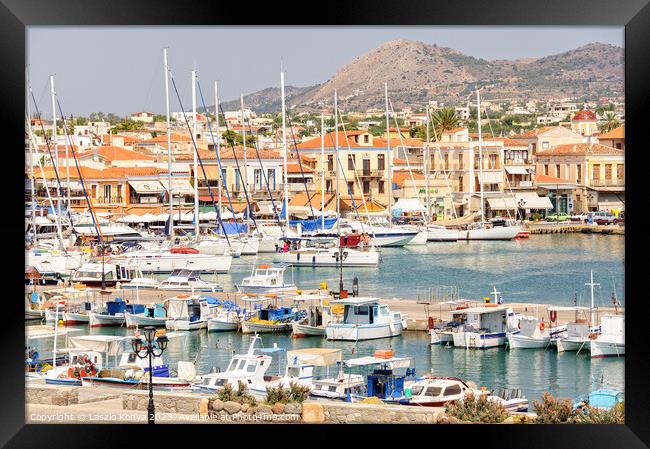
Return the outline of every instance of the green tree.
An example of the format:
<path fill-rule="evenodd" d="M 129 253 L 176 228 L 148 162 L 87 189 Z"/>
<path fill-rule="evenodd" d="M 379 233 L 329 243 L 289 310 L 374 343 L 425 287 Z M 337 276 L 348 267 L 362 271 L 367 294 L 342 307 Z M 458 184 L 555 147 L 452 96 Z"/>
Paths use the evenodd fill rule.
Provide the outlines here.
<path fill-rule="evenodd" d="M 457 128 L 460 122 L 460 117 L 455 113 L 454 109 L 450 108 L 445 108 L 443 109 L 439 109 L 433 114 L 432 118 L 433 132 L 436 138 L 440 139 L 442 132 Z"/>
<path fill-rule="evenodd" d="M 137 130 L 142 128 L 142 126 L 140 122 L 133 121 L 129 120 L 124 120 L 116 125 L 113 129 L 116 130 Z"/>
<path fill-rule="evenodd" d="M 608 112 L 606 115 L 604 123 L 601 124 L 600 127 L 601 132 L 608 132 L 620 126 L 620 122 L 612 112 Z"/>

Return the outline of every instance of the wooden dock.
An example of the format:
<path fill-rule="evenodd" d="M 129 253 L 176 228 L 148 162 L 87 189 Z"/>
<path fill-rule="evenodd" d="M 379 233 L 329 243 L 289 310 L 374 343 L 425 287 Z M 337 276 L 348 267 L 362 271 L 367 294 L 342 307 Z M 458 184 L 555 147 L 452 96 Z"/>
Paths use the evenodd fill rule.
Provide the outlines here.
<path fill-rule="evenodd" d="M 625 235 L 625 230 L 624 226 L 616 225 L 592 225 L 581 223 L 564 222 L 558 223 L 545 223 L 526 224 L 526 229 L 530 231 L 531 234 L 545 234 L 568 233 L 581 233 L 590 234 L 613 235 Z"/>

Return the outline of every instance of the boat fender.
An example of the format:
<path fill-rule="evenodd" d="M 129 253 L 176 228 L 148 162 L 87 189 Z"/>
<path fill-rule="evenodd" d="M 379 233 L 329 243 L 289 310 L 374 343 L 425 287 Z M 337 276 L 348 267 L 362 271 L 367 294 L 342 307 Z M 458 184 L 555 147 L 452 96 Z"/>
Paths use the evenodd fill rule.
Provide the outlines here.
<path fill-rule="evenodd" d="M 550 312 L 550 318 L 551 322 L 555 322 L 557 319 L 557 311 L 554 310 Z"/>
<path fill-rule="evenodd" d="M 315 264 L 316 260 L 316 256 L 314 256 L 316 255 L 312 256 L 312 264 Z"/>
<path fill-rule="evenodd" d="M 430 330 L 434 328 L 434 318 L 432 317 L 428 317 L 428 329 Z"/>
<path fill-rule="evenodd" d="M 545 325 L 542 321 L 539 326 L 540 331 L 542 331 L 543 332 L 545 328 Z"/>
<path fill-rule="evenodd" d="M 300 253 L 297 253 L 296 256 L 297 257 L 297 261 L 300 261 Z"/>

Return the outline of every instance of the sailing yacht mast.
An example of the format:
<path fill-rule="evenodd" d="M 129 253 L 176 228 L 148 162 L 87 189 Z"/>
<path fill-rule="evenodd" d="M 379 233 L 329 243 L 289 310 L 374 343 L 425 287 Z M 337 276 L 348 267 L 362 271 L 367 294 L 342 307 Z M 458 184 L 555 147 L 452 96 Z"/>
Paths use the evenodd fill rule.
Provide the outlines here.
<path fill-rule="evenodd" d="M 215 122 L 216 132 L 216 152 L 220 157 L 220 145 L 219 122 L 219 112 L 218 89 L 218 83 L 216 80 L 214 83 L 215 99 L 215 116 L 216 124 Z M 220 175 L 220 179 L 218 193 L 219 197 L 218 202 L 219 212 L 222 213 L 222 189 L 225 182 L 223 171 Z"/>
<path fill-rule="evenodd" d="M 427 103 L 426 110 L 426 137 L 425 158 L 423 166 L 425 171 L 425 199 L 426 203 L 425 212 L 426 213 L 425 224 L 428 224 L 431 218 L 430 203 L 429 180 L 430 166 L 430 152 L 429 143 L 430 139 L 429 132 L 429 106 Z"/>
<path fill-rule="evenodd" d="M 336 204 L 337 220 L 337 233 L 340 242 L 340 223 L 341 219 L 340 212 L 340 199 L 339 176 L 339 150 L 338 127 L 338 106 L 337 91 L 335 88 L 334 93 L 334 105 L 335 127 L 335 149 L 336 161 L 335 165 L 336 171 L 336 188 L 337 200 Z M 339 253 L 340 251 L 340 243 L 339 245 Z"/>
<path fill-rule="evenodd" d="M 197 132 L 196 127 L 197 123 L 196 104 L 196 70 L 191 71 L 192 85 L 192 96 L 193 118 L 193 139 L 195 143 L 195 147 L 193 164 L 194 172 L 194 205 L 195 237 L 197 241 L 200 235 L 199 222 L 199 208 L 198 185 L 198 163 L 197 159 L 198 147 L 198 143 L 196 140 Z"/>
<path fill-rule="evenodd" d="M 247 172 L 247 154 L 246 133 L 245 114 L 244 109 L 243 94 L 240 94 L 241 121 L 242 125 L 242 136 L 243 146 L 244 160 L 243 173 L 244 185 L 247 190 L 249 187 Z M 247 204 L 248 213 L 246 214 L 247 228 L 250 234 L 250 216 L 252 212 L 249 204 Z"/>
<path fill-rule="evenodd" d="M 168 181 L 169 211 L 169 233 L 172 238 L 174 234 L 173 199 L 172 169 L 171 131 L 170 107 L 169 90 L 169 77 L 168 54 L 168 49 L 164 47 L 163 51 L 165 78 L 165 90 L 166 112 L 166 130 L 167 144 L 168 166 Z"/>
<path fill-rule="evenodd" d="M 37 236 L 35 218 L 35 209 L 36 205 L 35 201 L 35 176 L 33 162 L 32 128 L 31 123 L 32 118 L 31 113 L 31 106 L 29 96 L 29 92 L 31 88 L 29 76 L 29 68 L 27 65 L 26 70 L 26 84 L 27 88 L 26 93 L 26 102 L 28 137 L 28 145 L 29 155 L 28 162 L 30 166 L 30 173 L 31 177 L 30 188 L 31 197 L 32 201 L 31 212 L 33 239 L 33 244 L 36 245 L 37 241 Z"/>
<path fill-rule="evenodd" d="M 284 205 L 286 225 L 288 231 L 289 225 L 289 221 L 290 213 L 289 215 L 288 195 L 287 172 L 287 152 L 286 127 L 285 117 L 286 115 L 285 94 L 284 83 L 284 71 L 281 66 L 281 91 L 282 113 L 282 125 L 283 147 L 284 178 L 283 182 L 284 188 Z"/>
<path fill-rule="evenodd" d="M 477 117 L 478 133 L 479 155 L 479 175 L 480 197 L 481 217 L 481 221 L 482 225 L 485 223 L 484 206 L 483 174 L 483 167 L 482 144 L 481 117 L 480 106 L 480 91 L 481 90 L 477 89 Z"/>
<path fill-rule="evenodd" d="M 57 139 L 57 129 L 56 110 L 55 95 L 54 80 L 54 76 L 50 74 L 50 89 L 52 108 L 53 117 L 52 122 L 52 140 L 54 149 L 55 157 L 55 162 L 57 173 L 59 170 L 59 159 Z M 61 192 L 60 185 L 57 189 L 57 220 L 59 220 L 61 215 L 61 197 L 60 199 Z"/>
<path fill-rule="evenodd" d="M 601 284 L 597 283 L 593 283 L 593 270 L 591 270 L 590 273 L 590 283 L 586 283 L 585 285 L 590 286 L 591 296 L 591 300 L 590 321 L 590 327 L 593 328 L 595 327 L 594 312 L 594 286 L 598 286 Z"/>
<path fill-rule="evenodd" d="M 325 114 L 321 113 L 321 228 L 325 229 L 324 205 L 325 201 L 324 199 L 325 189 L 324 166 L 324 138 L 325 134 L 324 119 L 324 115 Z"/>
<path fill-rule="evenodd" d="M 389 223 L 392 227 L 392 155 L 390 143 L 390 127 L 389 104 L 388 97 L 387 82 L 385 82 L 385 97 L 386 119 L 387 145 L 388 182 L 388 201 Z M 399 132 L 399 126 L 398 128 L 398 134 Z"/>

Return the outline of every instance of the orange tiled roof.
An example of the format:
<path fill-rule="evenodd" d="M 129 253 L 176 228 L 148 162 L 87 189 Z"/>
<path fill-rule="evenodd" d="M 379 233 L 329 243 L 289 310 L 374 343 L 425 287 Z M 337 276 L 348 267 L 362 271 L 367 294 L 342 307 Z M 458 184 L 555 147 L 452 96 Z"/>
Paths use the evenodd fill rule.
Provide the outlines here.
<path fill-rule="evenodd" d="M 288 163 L 287 166 L 287 173 L 313 173 L 316 171 L 315 170 L 311 168 L 304 165 L 296 163 Z M 302 165 L 302 172 L 300 167 Z"/>
<path fill-rule="evenodd" d="M 106 145 L 98 147 L 97 153 L 103 156 L 106 160 L 110 161 L 119 160 L 135 160 L 154 161 L 157 159 L 153 156 L 144 154 L 134 151 L 114 146 Z"/>
<path fill-rule="evenodd" d="M 419 180 L 424 180 L 424 175 L 417 172 L 409 172 L 408 170 L 396 170 L 393 174 L 393 183 L 400 187 L 408 186 L 412 187 L 412 180 L 418 181 Z M 413 174 L 411 178 L 411 173 Z"/>
<path fill-rule="evenodd" d="M 461 127 L 457 127 L 450 130 L 445 130 L 444 129 L 443 134 L 457 133 L 468 129 L 466 128 Z"/>
<path fill-rule="evenodd" d="M 135 143 L 140 142 L 143 140 L 132 136 L 119 134 L 107 135 L 109 134 L 105 134 L 101 136 L 102 141 L 107 144 L 110 144 L 111 140 L 111 137 L 115 138 L 116 137 L 123 139 L 124 143 L 127 144 L 131 144 Z"/>
<path fill-rule="evenodd" d="M 339 148 L 344 149 L 348 147 L 348 143 L 351 148 L 362 148 L 365 147 L 355 142 L 353 136 L 367 133 L 364 131 L 346 131 L 348 132 L 338 131 L 338 138 Z M 297 149 L 312 149 L 321 148 L 321 137 L 319 136 L 312 139 L 307 140 L 297 145 Z M 335 146 L 336 134 L 335 132 L 329 132 L 324 137 L 324 147 L 331 148 Z M 386 140 L 374 136 L 372 147 L 376 147 L 378 143 L 382 146 L 386 146 Z"/>
<path fill-rule="evenodd" d="M 528 138 L 535 137 L 552 129 L 558 127 L 542 127 L 536 129 L 519 134 L 512 135 L 512 139 Z"/>
<path fill-rule="evenodd" d="M 581 110 L 576 113 L 572 119 L 572 121 L 597 121 L 597 118 L 595 113 L 591 111 L 587 110 Z"/>
<path fill-rule="evenodd" d="M 579 155 L 602 154 L 611 154 L 613 155 L 624 154 L 624 150 L 600 144 L 592 143 L 583 143 L 581 144 L 564 144 L 555 146 L 545 150 L 538 151 L 537 155 L 540 156 Z"/>
<path fill-rule="evenodd" d="M 538 175 L 535 175 L 535 182 L 543 184 L 574 184 L 574 182 L 570 180 L 555 177 L 547 175 L 540 174 L 536 174 Z"/>
<path fill-rule="evenodd" d="M 266 149 L 258 149 L 260 159 L 281 159 L 282 157 L 278 151 Z M 217 160 L 215 152 L 216 151 L 204 149 L 206 150 L 199 149 L 199 155 L 202 160 Z M 220 155 L 221 159 L 234 159 L 233 151 L 231 147 L 225 148 L 222 147 Z M 176 156 L 176 161 L 187 160 L 194 160 L 193 152 L 185 154 L 180 154 Z M 257 159 L 257 153 L 254 148 L 247 148 L 246 155 L 247 159 Z M 243 147 L 238 146 L 235 153 L 238 159 L 244 159 L 244 154 Z"/>
<path fill-rule="evenodd" d="M 493 138 L 486 138 L 482 140 L 487 141 L 502 141 L 504 146 L 522 146 L 526 147 L 527 145 L 526 143 L 520 142 L 510 138 L 506 137 L 497 137 Z"/>
<path fill-rule="evenodd" d="M 602 140 L 605 139 L 624 139 L 625 137 L 625 126 L 624 124 L 608 132 L 598 136 L 598 138 Z"/>

